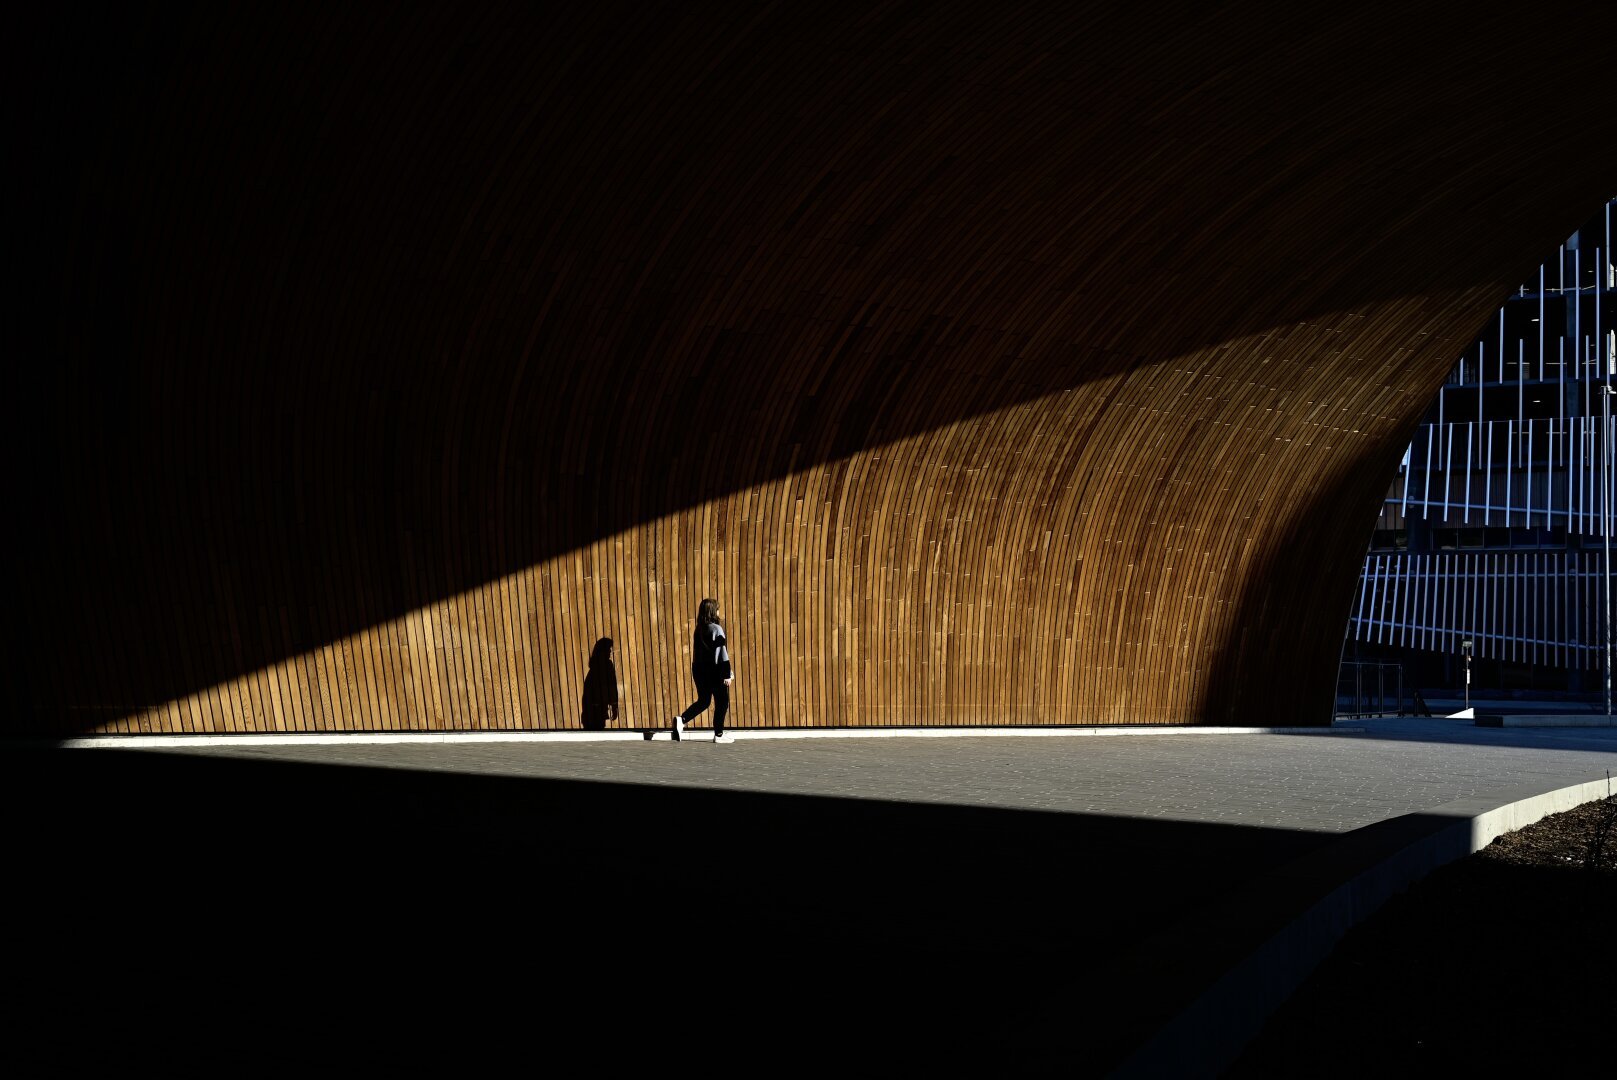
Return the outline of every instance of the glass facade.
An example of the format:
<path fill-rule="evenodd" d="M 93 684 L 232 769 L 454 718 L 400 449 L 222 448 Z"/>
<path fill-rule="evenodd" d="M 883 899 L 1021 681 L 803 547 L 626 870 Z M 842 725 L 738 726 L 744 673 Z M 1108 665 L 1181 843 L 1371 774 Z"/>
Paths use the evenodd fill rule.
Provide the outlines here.
<path fill-rule="evenodd" d="M 1410 696 L 1417 687 L 1454 688 L 1463 681 L 1467 649 L 1476 691 L 1532 691 L 1602 700 L 1608 653 L 1609 589 L 1607 556 L 1613 520 L 1613 427 L 1611 394 L 1617 357 L 1611 300 L 1617 280 L 1611 255 L 1611 201 L 1511 296 L 1455 366 L 1406 450 L 1374 528 L 1352 610 L 1344 650 L 1344 684 L 1361 684 L 1372 669 L 1380 686 L 1395 678 Z"/>

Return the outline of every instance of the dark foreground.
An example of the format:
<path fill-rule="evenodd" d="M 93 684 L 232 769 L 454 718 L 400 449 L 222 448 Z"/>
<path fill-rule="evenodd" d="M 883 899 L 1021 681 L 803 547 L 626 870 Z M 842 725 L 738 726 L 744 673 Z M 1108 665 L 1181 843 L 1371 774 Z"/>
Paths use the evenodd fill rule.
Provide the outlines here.
<path fill-rule="evenodd" d="M 1212 978 L 1308 901 L 1258 885 L 1268 874 L 1340 838 L 1333 834 L 1068 813 L 293 762 L 122 750 L 0 752 L 8 843 L 8 1058 L 23 1076 L 159 1067 L 170 1073 L 350 1069 L 471 1074 L 573 1062 L 609 1070 L 989 1072 L 1101 1077 Z M 1598 943 L 1588 930 L 1610 888 L 1556 869 L 1530 868 L 1534 876 L 1468 879 L 1439 909 L 1451 950 L 1487 955 L 1459 989 L 1434 990 L 1427 975 L 1455 962 L 1402 944 L 1384 966 L 1414 1004 L 1363 987 L 1307 1017 L 1325 1016 L 1329 1037 L 1398 1066 L 1418 1067 L 1432 1052 L 1398 1046 L 1404 1018 L 1449 1009 L 1500 1048 L 1524 997 L 1600 1003 Z M 1244 1064 L 1245 1075 L 1318 1075 L 1354 1058 L 1316 1031 Z M 1556 1047 L 1589 1048 L 1588 1033 L 1556 1031 Z M 1529 930 L 1562 935 L 1548 946 L 1522 936 Z"/>
<path fill-rule="evenodd" d="M 962 806 L 244 760 L 131 750 L 50 750 L 4 754 L 8 820 L 21 824 L 10 867 L 18 935 L 9 967 L 19 995 L 10 1052 L 33 1071 L 87 1072 L 142 1063 L 226 1073 L 245 1061 L 275 1069 L 413 1067 L 452 1075 L 575 1060 L 592 1069 L 900 1070 L 1047 1071 L 1099 1077 L 1195 988 L 1174 980 L 1197 970 L 1183 955 L 1143 964 L 1131 949 L 1147 932 L 1206 911 L 1218 897 L 1331 839 L 1329 834 Z"/>
<path fill-rule="evenodd" d="M 1606 798 L 1500 837 L 1479 853 L 1442 868 L 1395 899 L 1347 935 L 1226 1074 L 1227 1079 L 1286 1076 L 1343 1077 L 1426 1075 L 1515 1076 L 1601 1074 L 1617 1057 L 1612 1028 L 1617 1008 L 1617 799 Z"/>

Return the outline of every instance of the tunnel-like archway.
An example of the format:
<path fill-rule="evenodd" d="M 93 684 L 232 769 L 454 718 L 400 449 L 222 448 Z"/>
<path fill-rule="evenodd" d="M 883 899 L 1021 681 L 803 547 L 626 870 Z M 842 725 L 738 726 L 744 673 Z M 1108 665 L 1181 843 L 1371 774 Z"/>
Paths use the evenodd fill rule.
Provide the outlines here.
<path fill-rule="evenodd" d="M 40 351 L 15 399 L 27 480 L 9 724 L 33 732 L 453 729 L 574 727 L 590 643 L 617 640 L 625 726 L 658 724 L 688 699 L 688 626 L 702 595 L 722 598 L 739 669 L 737 726 L 1250 722 L 1325 723 L 1358 558 L 1393 461 L 1454 357 L 1539 254 L 1607 197 L 1615 161 L 1605 71 L 1568 55 L 1611 17 L 1434 6 L 1375 12 L 1364 7 L 906 4 L 799 9 L 701 1 L 381 16 L 274 4 L 202 14 L 55 14 L 34 36 L 42 108 L 36 143 Z"/>

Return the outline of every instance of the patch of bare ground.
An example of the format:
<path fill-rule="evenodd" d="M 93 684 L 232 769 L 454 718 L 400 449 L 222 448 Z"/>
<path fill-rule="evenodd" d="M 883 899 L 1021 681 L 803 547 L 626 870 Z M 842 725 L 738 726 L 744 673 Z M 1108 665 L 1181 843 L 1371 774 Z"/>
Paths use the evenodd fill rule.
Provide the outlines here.
<path fill-rule="evenodd" d="M 1610 1069 L 1617 1058 L 1617 809 L 1617 797 L 1606 797 L 1501 836 L 1477 853 L 1441 868 L 1394 899 L 1347 935 L 1224 1074 L 1225 1078 L 1441 1075 L 1444 1069 L 1462 1069 L 1473 1077 L 1555 1075 L 1554 1069 Z"/>

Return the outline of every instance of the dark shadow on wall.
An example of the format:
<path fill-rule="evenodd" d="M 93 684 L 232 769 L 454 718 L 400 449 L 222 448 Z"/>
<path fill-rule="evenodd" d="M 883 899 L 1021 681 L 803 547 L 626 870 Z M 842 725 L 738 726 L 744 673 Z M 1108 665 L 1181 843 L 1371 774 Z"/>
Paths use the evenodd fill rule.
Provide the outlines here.
<path fill-rule="evenodd" d="M 618 682 L 613 655 L 614 644 L 612 638 L 604 637 L 597 640 L 589 656 L 586 675 L 580 697 L 580 723 L 585 730 L 605 730 L 609 723 L 617 719 L 619 705 Z"/>
<path fill-rule="evenodd" d="M 1379 505 L 1404 445 L 1390 441 L 1338 476 L 1322 478 L 1315 495 L 1284 522 L 1258 521 L 1252 526 L 1257 547 L 1253 568 L 1241 576 L 1245 587 L 1232 606 L 1234 615 L 1230 637 L 1216 649 L 1218 661 L 1212 665 L 1204 715 L 1210 723 L 1264 726 L 1329 725 L 1333 720 L 1340 651 L 1356 582 Z M 1311 666 L 1295 663 L 1299 655 L 1328 660 Z M 1366 511 L 1358 523 L 1346 512 L 1353 507 Z"/>
<path fill-rule="evenodd" d="M 1165 921 L 1213 907 L 1220 896 L 1331 839 L 1314 833 L 1086 815 L 291 763 L 129 750 L 54 750 L 0 755 L 6 819 L 16 824 L 10 973 L 27 1012 L 13 1017 L 17 1055 L 43 1050 L 58 1066 L 120 1054 L 310 1056 L 329 1040 L 330 1060 L 425 1064 L 583 1061 L 632 1067 L 679 1062 L 902 1068 L 983 1067 L 1057 1058 L 1078 1075 L 1095 1075 L 1126 1049 L 1130 1017 L 1173 989 L 1173 969 L 1118 970 L 1129 944 Z M 70 1041 L 39 1047 L 33 1037 L 57 1025 L 83 1029 Z M 207 1022 L 180 1026 L 163 1020 L 186 1007 L 205 1011 Z M 1056 1006 L 1060 1020 L 1028 1032 L 1025 1019 Z M 643 753 L 686 752 L 647 744 Z"/>
<path fill-rule="evenodd" d="M 1302 16 L 1280 4 L 1228 21 L 1147 10 L 1051 15 L 969 5 L 846 15 L 715 3 L 511 9 L 403 17 L 276 6 L 188 15 L 79 8 L 42 18 L 29 37 L 41 104 L 29 113 L 29 324 L 40 340 L 12 401 L 20 472 L 19 650 L 8 653 L 7 724 L 70 731 L 225 680 L 702 501 L 979 414 L 1162 362 L 1200 347 L 1393 299 L 1517 281 L 1545 244 L 1576 224 L 1610 172 L 1585 152 L 1583 175 L 1522 165 L 1530 197 L 1429 147 L 1462 102 L 1489 151 L 1519 126 L 1548 161 L 1556 144 L 1531 97 L 1472 52 L 1439 46 L 1459 33 L 1444 15 L 1402 12 L 1396 37 L 1360 15 Z M 1428 120 L 1366 107 L 1347 62 L 1361 44 L 1379 56 L 1373 93 L 1426 102 Z M 1566 102 L 1598 100 L 1558 49 L 1544 61 L 1523 51 L 1523 85 L 1555 84 Z M 979 42 L 1030 62 L 1033 75 L 1003 81 Z M 1487 56 L 1502 27 L 1482 20 L 1474 42 Z"/>

